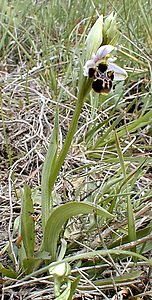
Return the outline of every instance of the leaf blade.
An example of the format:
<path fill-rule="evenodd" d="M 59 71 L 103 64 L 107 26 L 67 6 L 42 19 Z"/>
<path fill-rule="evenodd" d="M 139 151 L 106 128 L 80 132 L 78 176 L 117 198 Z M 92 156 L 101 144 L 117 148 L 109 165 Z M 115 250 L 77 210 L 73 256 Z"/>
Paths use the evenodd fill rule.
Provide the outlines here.
<path fill-rule="evenodd" d="M 49 252 L 52 257 L 52 261 L 56 259 L 56 253 L 57 243 L 60 231 L 61 231 L 62 227 L 67 220 L 73 216 L 80 214 L 84 214 L 96 212 L 99 216 L 101 216 L 105 218 L 111 218 L 114 216 L 108 212 L 104 209 L 102 207 L 87 203 L 69 202 L 67 203 L 62 205 L 55 209 L 50 216 L 47 222 L 44 234 L 44 250 L 48 252 Z"/>
<path fill-rule="evenodd" d="M 29 186 L 25 184 L 24 186 L 24 190 L 22 202 L 21 219 L 21 235 L 27 258 L 33 257 L 35 240 L 34 225 L 34 221 L 33 216 L 32 216 L 34 212 L 33 203 L 31 195 L 31 190 Z"/>
<path fill-rule="evenodd" d="M 51 189 L 50 184 L 51 186 L 51 177 L 52 171 L 56 161 L 58 148 L 58 125 L 59 121 L 58 118 L 59 118 L 58 114 L 58 110 L 56 110 L 56 114 L 54 122 L 54 127 L 52 133 L 49 146 L 45 159 L 42 172 L 41 189 L 41 196 L 42 202 L 41 200 L 42 210 L 42 226 L 44 231 L 45 225 L 49 216 L 50 208 L 50 203 Z"/>

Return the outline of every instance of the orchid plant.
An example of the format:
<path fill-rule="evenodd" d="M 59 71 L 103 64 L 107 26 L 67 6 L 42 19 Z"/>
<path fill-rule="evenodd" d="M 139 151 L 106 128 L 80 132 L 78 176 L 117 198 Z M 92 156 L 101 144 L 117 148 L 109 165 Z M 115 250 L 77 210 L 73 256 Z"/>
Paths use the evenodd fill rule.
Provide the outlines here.
<path fill-rule="evenodd" d="M 88 203 L 80 203 L 70 202 L 58 207 L 54 210 L 50 211 L 50 195 L 62 165 L 66 157 L 72 141 L 78 122 L 81 111 L 86 97 L 92 88 L 94 91 L 102 94 L 111 92 L 113 81 L 118 80 L 124 80 L 127 76 L 126 71 L 115 64 L 115 58 L 110 57 L 110 55 L 115 48 L 115 44 L 118 37 L 116 26 L 116 17 L 113 13 L 103 22 L 103 16 L 100 16 L 95 23 L 89 33 L 86 42 L 86 56 L 88 59 L 85 63 L 83 73 L 83 80 L 80 79 L 79 91 L 75 109 L 72 121 L 63 146 L 57 158 L 57 140 L 56 133 L 54 140 L 50 143 L 54 145 L 54 156 L 52 156 L 51 150 L 48 150 L 48 154 L 45 161 L 42 179 L 42 219 L 44 239 L 44 250 L 49 253 L 53 261 L 59 261 L 61 257 L 60 253 L 57 257 L 57 241 L 59 237 L 59 234 L 62 229 L 63 224 L 68 221 L 69 218 L 80 213 L 87 213 L 92 211 L 92 204 Z M 56 291 L 57 299 L 63 299 L 63 294 L 60 294 L 60 288 L 62 284 L 62 279 L 64 282 L 64 275 L 61 277 L 58 266 L 54 271 L 57 290 Z M 110 218 L 113 216 L 110 214 L 101 207 L 95 207 L 97 214 L 102 215 L 103 218 Z M 61 263 L 64 270 L 63 274 L 66 273 L 66 266 Z M 45 169 L 49 171 L 46 177 L 45 173 Z M 49 241 L 54 237 L 54 243 Z M 103 41 L 109 43 L 102 45 Z M 54 227 L 57 230 L 54 232 Z M 47 185 L 48 190 L 45 189 Z M 72 298 L 67 298 L 68 300 Z"/>
<path fill-rule="evenodd" d="M 78 282 L 76 281 L 73 287 L 69 278 L 70 268 L 65 264 L 61 264 L 66 252 L 66 243 L 61 243 L 61 252 L 57 251 L 57 244 L 61 230 L 68 219 L 76 215 L 81 214 L 96 213 L 103 218 L 113 218 L 112 214 L 101 207 L 88 202 L 83 203 L 71 202 L 66 203 L 54 209 L 51 200 L 51 195 L 53 188 L 55 182 L 66 157 L 72 141 L 75 132 L 85 99 L 91 89 L 98 93 L 104 93 L 108 94 L 112 89 L 113 81 L 118 80 L 124 80 L 127 76 L 126 71 L 114 63 L 115 58 L 111 57 L 111 52 L 115 50 L 115 45 L 118 35 L 116 27 L 116 16 L 112 13 L 103 23 L 103 16 L 99 17 L 89 33 L 86 42 L 86 58 L 88 59 L 85 63 L 83 73 L 83 80 L 80 80 L 79 91 L 72 121 L 66 138 L 63 146 L 58 156 L 58 111 L 56 114 L 55 122 L 49 148 L 46 156 L 42 173 L 41 191 L 42 219 L 43 240 L 38 254 L 36 255 L 34 247 L 35 238 L 34 233 L 33 207 L 31 192 L 30 188 L 27 186 L 24 187 L 23 200 L 20 225 L 21 243 L 21 247 L 19 250 L 19 254 L 21 262 L 20 264 L 25 272 L 33 275 L 30 276 L 35 276 L 47 270 L 54 278 L 56 299 L 72 299 L 72 294 Z M 35 271 L 39 266 L 42 260 L 46 262 L 47 260 L 53 264 L 45 267 L 41 270 Z M 62 283 L 65 282 L 65 277 L 67 283 L 66 298 L 63 298 L 63 292 L 60 293 Z M 6 268 L 5 272 L 9 272 Z M 16 273 L 12 273 L 16 277 Z"/>

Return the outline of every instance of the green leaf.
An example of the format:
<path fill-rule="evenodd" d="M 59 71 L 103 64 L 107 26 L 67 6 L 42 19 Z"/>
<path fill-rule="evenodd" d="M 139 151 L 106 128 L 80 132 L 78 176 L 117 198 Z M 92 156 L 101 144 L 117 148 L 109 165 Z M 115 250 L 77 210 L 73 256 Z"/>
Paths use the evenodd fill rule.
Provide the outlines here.
<path fill-rule="evenodd" d="M 128 226 L 128 234 L 129 242 L 137 240 L 136 239 L 136 235 L 135 222 L 133 210 L 131 201 L 129 197 L 128 196 L 127 203 L 127 210 Z M 136 247 L 134 247 L 133 246 L 132 251 L 136 252 Z"/>
<path fill-rule="evenodd" d="M 134 252 L 130 251 L 115 249 L 110 250 L 106 249 L 107 250 L 100 250 L 88 252 L 83 253 L 69 256 L 63 259 L 62 262 L 68 262 L 68 263 L 73 262 L 77 260 L 87 259 L 91 259 L 98 256 L 99 255 L 101 261 L 101 256 L 106 257 L 107 255 L 122 256 L 126 259 L 126 256 L 133 257 L 134 257 L 142 261 L 146 261 L 151 267 L 152 265 L 152 260 L 151 260 L 144 256 Z M 24 277 L 23 279 L 24 281 L 32 277 L 33 276 L 37 276 L 51 269 L 52 267 L 52 269 L 61 263 L 61 262 L 57 261 L 55 262 L 53 262 L 46 266 L 36 271 L 31 274 Z"/>
<path fill-rule="evenodd" d="M 124 179 L 126 179 L 126 173 L 124 161 L 123 155 L 120 145 L 117 133 L 115 130 L 115 140 L 117 152 L 119 157 L 119 161 L 121 166 L 122 174 L 123 172 Z"/>
<path fill-rule="evenodd" d="M 118 246 L 123 245 L 129 242 L 129 240 L 128 235 L 124 235 L 123 238 L 121 235 L 120 238 L 107 245 L 107 248 L 110 249 L 114 248 Z M 146 236 L 151 233 L 152 229 L 152 226 L 147 226 L 149 227 L 146 227 L 142 229 L 136 231 L 136 238 L 137 240 L 142 238 Z"/>
<path fill-rule="evenodd" d="M 51 258 L 48 252 L 44 251 L 37 251 L 35 254 L 35 258 L 42 260 L 49 260 L 49 262 Z"/>
<path fill-rule="evenodd" d="M 87 131 L 85 138 L 86 138 L 87 143 L 89 143 L 91 139 L 92 140 L 94 136 L 94 135 L 98 133 L 104 125 L 108 124 L 108 122 L 114 117 L 112 116 L 108 118 L 102 122 L 97 125 L 93 125 L 91 129 Z M 82 138 L 83 140 L 83 136 L 80 140 L 80 142 Z"/>
<path fill-rule="evenodd" d="M 104 142 L 105 138 L 110 135 L 113 130 L 119 123 L 122 119 L 124 115 L 124 112 L 122 112 L 119 116 L 112 124 L 107 130 L 105 134 L 103 134 L 101 138 L 98 139 L 94 147 L 92 148 L 94 149 L 98 147 L 98 145 L 99 147 L 101 143 Z"/>
<path fill-rule="evenodd" d="M 18 276 L 17 272 L 13 270 L 13 269 L 9 267 L 10 268 L 5 268 L 0 262 L 0 273 L 1 273 L 5 276 L 12 278 L 16 278 Z"/>
<path fill-rule="evenodd" d="M 25 248 L 23 242 L 23 240 L 22 240 L 19 247 L 18 248 L 18 257 L 20 264 L 20 268 L 24 270 L 24 260 L 27 259 L 27 254 L 26 256 Z"/>
<path fill-rule="evenodd" d="M 61 248 L 58 258 L 58 260 L 62 260 L 62 259 L 65 255 L 67 247 L 67 241 L 66 240 L 62 238 L 61 241 Z"/>
<path fill-rule="evenodd" d="M 54 299 L 57 300 L 68 300 L 70 295 L 71 286 L 71 282 L 69 279 L 66 289 L 61 293 L 63 294 L 59 294 L 61 295 Z"/>
<path fill-rule="evenodd" d="M 51 90 L 53 90 L 55 96 L 57 92 L 57 78 L 56 80 L 57 76 L 55 72 L 51 67 L 49 71 L 50 71 L 50 77 L 51 81 L 50 79 Z"/>
<path fill-rule="evenodd" d="M 96 286 L 110 285 L 114 283 L 112 282 L 118 283 L 122 283 L 126 282 L 126 284 L 132 280 L 133 280 L 140 277 L 142 275 L 143 271 L 134 271 L 123 275 L 117 276 L 112 277 L 114 278 L 104 278 L 106 279 L 92 281 L 92 283 Z M 83 285 L 83 289 L 86 290 L 90 290 L 94 287 L 93 286 Z M 81 290 L 81 287 L 80 288 Z"/>
<path fill-rule="evenodd" d="M 71 284 L 71 288 L 69 298 L 68 296 L 68 300 L 72 300 L 74 293 L 77 287 L 81 277 L 79 275 Z"/>
<path fill-rule="evenodd" d="M 109 255 L 115 255 L 120 257 L 122 255 L 126 260 L 126 256 L 134 257 L 137 258 L 142 261 L 144 260 L 145 261 L 151 266 L 152 266 L 152 260 L 144 256 L 137 253 L 135 253 L 131 251 L 115 249 L 109 249 L 111 250 L 105 249 L 107 250 L 100 250 L 88 252 L 83 253 L 74 255 L 75 256 L 68 257 L 62 260 L 62 262 L 72 262 L 76 260 L 86 259 L 93 258 L 99 255 L 105 257 Z M 50 264 L 49 267 L 50 268 L 58 264 L 60 262 L 54 263 L 54 262 Z M 38 269 L 37 274 L 39 274 L 40 269 L 39 271 Z M 101 261 L 101 257 L 100 256 L 100 261 Z M 45 268 L 48 269 L 48 267 Z M 44 272 L 44 267 L 43 270 Z"/>
<path fill-rule="evenodd" d="M 129 242 L 137 240 L 136 239 L 136 235 L 135 222 L 133 210 L 132 205 L 128 191 L 128 187 L 126 182 L 126 190 L 128 194 L 127 197 L 127 210 L 128 228 L 128 232 Z M 125 180 L 127 179 L 125 167 L 123 155 L 120 145 L 117 133 L 115 131 L 115 139 L 117 151 L 119 158 L 120 163 L 123 175 Z M 133 247 L 132 251 L 136 252 L 136 247 Z"/>
<path fill-rule="evenodd" d="M 144 7 L 145 6 L 141 5 L 140 1 L 138 2 L 142 17 L 142 21 L 144 26 L 144 30 L 147 31 L 148 35 L 149 35 L 151 40 L 152 40 L 152 35 L 151 28 L 152 30 L 151 26 L 151 22 L 149 22 L 147 14 L 145 10 L 144 11 Z M 149 16 L 150 18 L 150 15 Z"/>
<path fill-rule="evenodd" d="M 147 125 L 152 123 L 152 111 L 148 111 L 148 112 L 141 116 L 136 120 L 133 121 L 128 124 L 122 126 L 118 129 L 117 133 L 119 138 L 122 137 L 124 137 L 126 135 L 126 131 L 130 132 L 128 133 L 134 132 L 138 129 L 144 127 L 142 126 L 147 126 Z M 117 119 L 109 128 L 104 135 L 100 138 L 98 140 L 93 148 L 94 149 L 98 148 L 99 146 L 103 146 L 109 142 L 110 144 L 114 142 L 115 140 L 115 136 L 114 134 L 110 134 L 112 130 L 119 122 L 122 118 L 122 117 L 123 112 Z M 108 136 L 108 139 L 105 138 Z"/>
<path fill-rule="evenodd" d="M 23 197 L 22 201 L 21 216 L 21 234 L 27 258 L 28 258 L 32 257 L 34 252 L 35 235 L 34 228 L 35 230 L 33 215 L 34 212 L 32 199 L 31 196 L 31 191 L 29 186 L 25 184 L 24 187 Z"/>
<path fill-rule="evenodd" d="M 25 271 L 26 274 L 31 274 L 29 273 L 33 272 L 34 269 L 37 269 L 40 264 L 42 260 L 34 257 L 32 257 L 28 259 L 24 259 L 23 262 L 23 267 Z"/>
<path fill-rule="evenodd" d="M 50 211 L 50 207 L 51 187 L 51 177 L 52 171 L 56 161 L 58 148 L 58 110 L 56 110 L 56 114 L 54 124 L 54 126 L 50 142 L 48 150 L 46 155 L 42 172 L 41 192 L 41 196 L 42 200 L 41 202 L 42 208 L 42 220 L 43 230 L 44 230 L 46 222 L 47 222 L 49 215 Z"/>
<path fill-rule="evenodd" d="M 47 222 L 44 233 L 44 250 L 50 253 L 52 260 L 56 260 L 56 255 L 57 243 L 61 229 L 65 222 L 70 218 L 76 215 L 83 214 L 87 214 L 96 212 L 98 215 L 104 218 L 111 218 L 114 216 L 113 215 L 106 211 L 106 210 L 99 206 L 87 203 L 69 202 L 58 207 L 52 212 Z"/>

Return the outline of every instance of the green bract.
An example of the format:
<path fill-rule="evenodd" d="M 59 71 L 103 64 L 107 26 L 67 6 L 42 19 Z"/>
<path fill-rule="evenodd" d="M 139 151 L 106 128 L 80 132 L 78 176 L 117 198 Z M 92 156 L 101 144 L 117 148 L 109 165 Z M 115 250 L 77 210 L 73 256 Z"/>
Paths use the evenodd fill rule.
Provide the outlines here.
<path fill-rule="evenodd" d="M 117 25 L 116 18 L 116 14 L 115 14 L 112 12 L 105 20 L 104 24 L 103 25 L 103 44 L 110 44 L 114 46 L 115 46 L 118 40 L 119 34 L 118 36 Z"/>
<path fill-rule="evenodd" d="M 91 58 L 93 53 L 96 53 L 97 49 L 99 48 L 102 43 L 103 38 L 102 34 L 103 28 L 103 15 L 101 15 L 97 20 L 91 29 L 88 35 L 86 40 L 87 48 L 87 58 Z"/>

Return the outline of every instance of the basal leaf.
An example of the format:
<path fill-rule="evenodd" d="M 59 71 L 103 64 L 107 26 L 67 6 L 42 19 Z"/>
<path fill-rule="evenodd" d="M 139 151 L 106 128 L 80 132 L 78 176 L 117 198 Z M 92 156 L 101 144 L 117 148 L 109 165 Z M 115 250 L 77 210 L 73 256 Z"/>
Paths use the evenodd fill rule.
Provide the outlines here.
<path fill-rule="evenodd" d="M 111 218 L 114 216 L 113 215 L 106 211 L 106 210 L 99 206 L 88 203 L 69 202 L 69 203 L 64 204 L 55 209 L 51 214 L 47 222 L 44 234 L 44 250 L 50 253 L 52 260 L 56 260 L 56 255 L 57 243 L 61 229 L 65 222 L 70 218 L 76 215 L 83 214 L 87 214 L 96 212 L 98 215 L 104 218 Z"/>
<path fill-rule="evenodd" d="M 28 258 L 32 257 L 34 252 L 35 234 L 34 230 L 35 230 L 33 215 L 34 212 L 32 199 L 31 196 L 31 191 L 29 186 L 28 185 L 24 185 L 24 189 L 22 201 L 21 216 L 21 233 L 22 239 L 26 254 L 27 258 Z"/>
<path fill-rule="evenodd" d="M 35 269 L 39 266 L 42 261 L 43 260 L 33 257 L 32 257 L 28 259 L 24 259 L 23 262 L 23 267 L 25 271 L 26 274 L 30 274 Z"/>
<path fill-rule="evenodd" d="M 42 220 L 43 230 L 49 216 L 50 208 L 50 207 L 51 187 L 50 189 L 51 181 L 51 177 L 52 171 L 56 161 L 58 146 L 58 111 L 57 109 L 54 124 L 54 126 L 50 142 L 49 146 L 44 163 L 44 164 L 42 172 L 41 194 L 42 215 Z"/>
<path fill-rule="evenodd" d="M 143 272 L 143 271 L 138 270 L 140 271 L 133 271 L 129 273 L 117 276 L 115 276 L 112 278 L 107 278 L 99 280 L 92 281 L 94 282 L 92 283 L 96 286 L 110 285 L 114 283 L 112 282 L 118 283 L 122 283 L 126 282 L 126 284 L 132 280 L 136 279 L 136 278 L 140 277 Z M 93 287 L 87 285 L 83 285 L 83 289 L 86 290 L 91 290 Z M 81 290 L 81 287 L 80 288 Z"/>

